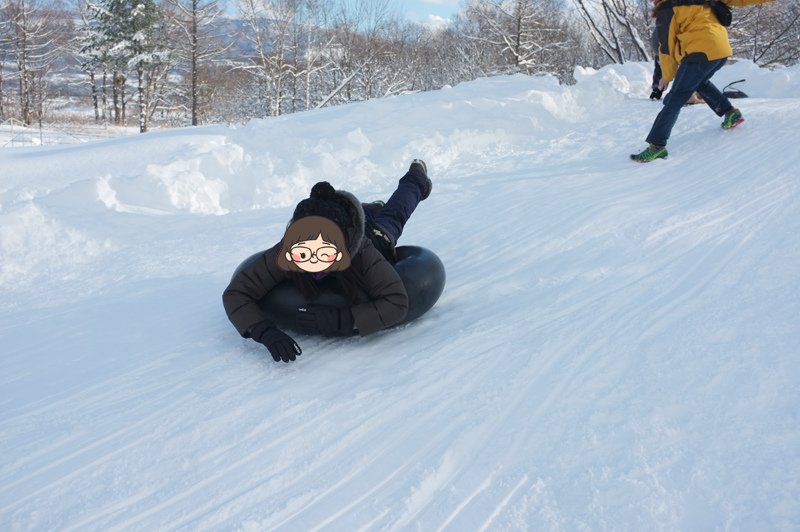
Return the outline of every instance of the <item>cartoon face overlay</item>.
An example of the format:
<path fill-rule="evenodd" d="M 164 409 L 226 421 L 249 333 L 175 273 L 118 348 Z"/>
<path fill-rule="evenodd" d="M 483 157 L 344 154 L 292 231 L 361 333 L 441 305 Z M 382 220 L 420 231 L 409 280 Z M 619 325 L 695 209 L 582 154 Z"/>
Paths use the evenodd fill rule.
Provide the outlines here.
<path fill-rule="evenodd" d="M 301 241 L 291 246 L 290 250 L 286 252 L 286 260 L 291 262 L 304 271 L 311 273 L 316 273 L 323 272 L 342 259 L 342 252 L 338 251 L 337 247 L 333 244 L 324 240 L 321 233 L 316 239 Z"/>
<path fill-rule="evenodd" d="M 347 243 L 340 227 L 334 222 L 327 218 L 318 216 L 306 216 L 293 221 L 289 224 L 279 245 L 279 251 L 276 257 L 276 264 L 281 270 L 292 272 L 320 273 L 321 272 L 332 273 L 345 270 L 351 265 L 351 257 L 347 248 Z"/>

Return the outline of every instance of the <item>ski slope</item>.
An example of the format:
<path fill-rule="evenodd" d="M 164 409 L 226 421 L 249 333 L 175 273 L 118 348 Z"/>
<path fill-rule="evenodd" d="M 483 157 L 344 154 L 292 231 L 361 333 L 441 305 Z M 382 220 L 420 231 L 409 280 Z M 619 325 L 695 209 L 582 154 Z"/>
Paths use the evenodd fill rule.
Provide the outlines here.
<path fill-rule="evenodd" d="M 640 166 L 627 158 L 640 149 L 661 103 L 649 101 L 650 64 L 636 63 L 577 72 L 578 84 L 564 87 L 549 77 L 506 76 L 479 80 L 444 89 L 240 124 L 178 129 L 74 145 L 0 150 L 0 529 L 5 531 L 140 530 L 298 531 L 329 530 L 649 530 L 799 530 L 800 526 L 800 154 L 800 67 L 768 71 L 744 61 L 724 67 L 713 80 L 720 86 L 745 77 L 744 124 L 728 132 L 706 106 L 685 107 L 670 140 L 670 158 Z M 241 339 L 225 317 L 220 295 L 241 260 L 278 242 L 295 204 L 321 179 L 367 200 L 386 199 L 413 157 L 425 158 L 434 184 L 432 196 L 418 207 L 400 242 L 432 248 L 447 267 L 447 286 L 437 305 L 420 320 L 367 338 L 331 339 L 296 336 L 304 354 L 293 364 L 275 363 L 261 345 Z"/>

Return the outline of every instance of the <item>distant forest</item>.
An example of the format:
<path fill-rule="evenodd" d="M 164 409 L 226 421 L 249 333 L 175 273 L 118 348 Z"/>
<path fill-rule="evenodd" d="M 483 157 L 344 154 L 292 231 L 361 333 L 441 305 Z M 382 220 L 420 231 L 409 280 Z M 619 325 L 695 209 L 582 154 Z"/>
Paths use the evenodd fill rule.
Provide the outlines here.
<path fill-rule="evenodd" d="M 10 118 L 28 125 L 71 121 L 136 126 L 143 132 L 153 127 L 172 127 L 213 123 L 232 123 L 398 94 L 436 89 L 485 76 L 511 73 L 550 74 L 569 84 L 576 66 L 599 67 L 612 63 L 653 60 L 651 0 L 467 0 L 448 26 L 435 28 L 407 22 L 392 0 L 233 0 L 226 4 L 213 0 L 0 0 L 0 123 Z M 800 3 L 796 0 L 781 0 L 735 10 L 729 33 L 736 57 L 768 67 L 800 63 Z"/>

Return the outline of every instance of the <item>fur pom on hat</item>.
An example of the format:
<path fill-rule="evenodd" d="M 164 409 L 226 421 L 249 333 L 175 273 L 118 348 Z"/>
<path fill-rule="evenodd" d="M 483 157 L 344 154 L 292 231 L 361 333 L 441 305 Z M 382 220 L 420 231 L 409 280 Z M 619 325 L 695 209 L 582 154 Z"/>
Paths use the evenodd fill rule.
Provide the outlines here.
<path fill-rule="evenodd" d="M 337 224 L 347 240 L 348 251 L 353 255 L 359 250 L 363 242 L 364 234 L 364 213 L 360 202 L 350 192 L 334 189 L 330 183 L 324 181 L 314 184 L 308 198 L 299 202 L 292 217 L 292 221 L 308 216 L 319 216 L 327 218 Z"/>
<path fill-rule="evenodd" d="M 344 209 L 336 199 L 336 190 L 327 182 L 318 182 L 312 189 L 309 198 L 303 200 L 299 202 L 294 212 L 293 221 L 308 216 L 320 216 L 329 219 L 338 225 L 345 237 L 348 232 L 348 216 Z"/>

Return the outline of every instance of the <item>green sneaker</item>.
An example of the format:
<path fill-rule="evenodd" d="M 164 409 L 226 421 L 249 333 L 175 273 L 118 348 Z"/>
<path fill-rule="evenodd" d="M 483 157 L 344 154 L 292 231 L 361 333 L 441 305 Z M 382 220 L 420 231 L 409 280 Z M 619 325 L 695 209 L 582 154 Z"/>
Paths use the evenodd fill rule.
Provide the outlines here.
<path fill-rule="evenodd" d="M 733 110 L 727 113 L 724 117 L 721 127 L 726 130 L 735 128 L 738 125 L 744 121 L 742 114 L 738 109 L 734 108 Z"/>
<path fill-rule="evenodd" d="M 663 158 L 667 158 L 668 152 L 665 146 L 658 146 L 651 144 L 644 150 L 637 154 L 631 154 L 630 158 L 634 161 L 642 163 L 650 162 L 656 159 Z"/>

